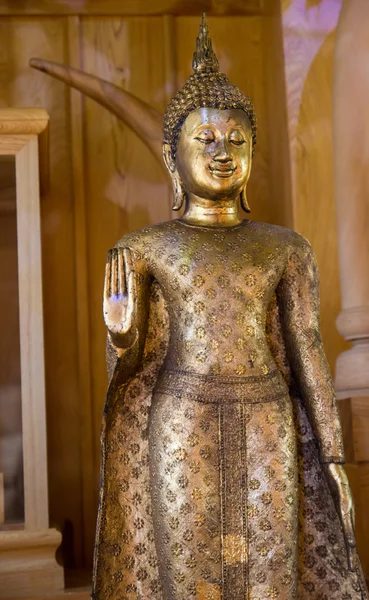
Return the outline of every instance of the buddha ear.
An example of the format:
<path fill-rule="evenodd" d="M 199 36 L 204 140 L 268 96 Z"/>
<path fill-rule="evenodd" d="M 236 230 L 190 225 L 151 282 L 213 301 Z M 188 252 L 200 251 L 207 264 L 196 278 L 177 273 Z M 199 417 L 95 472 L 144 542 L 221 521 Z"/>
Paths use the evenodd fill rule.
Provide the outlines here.
<path fill-rule="evenodd" d="M 163 159 L 166 166 L 170 175 L 172 181 L 174 197 L 173 201 L 172 210 L 177 211 L 181 209 L 184 203 L 186 196 L 185 190 L 183 184 L 176 168 L 175 161 L 173 157 L 170 145 L 166 141 L 163 144 Z"/>
<path fill-rule="evenodd" d="M 172 177 L 173 172 L 174 173 L 176 169 L 175 165 L 175 161 L 173 158 L 170 144 L 166 142 L 163 142 L 163 159 L 171 177 Z"/>
<path fill-rule="evenodd" d="M 247 176 L 246 183 L 240 194 L 240 200 L 241 206 L 244 211 L 248 213 L 252 213 L 250 207 L 248 203 L 246 192 L 247 183 L 249 179 L 251 171 L 252 159 L 252 142 L 250 145 L 249 161 L 248 166 L 248 171 Z"/>
<path fill-rule="evenodd" d="M 251 213 L 251 209 L 248 203 L 246 193 L 246 185 L 241 192 L 240 194 L 240 198 L 241 206 L 244 211 L 248 213 Z"/>

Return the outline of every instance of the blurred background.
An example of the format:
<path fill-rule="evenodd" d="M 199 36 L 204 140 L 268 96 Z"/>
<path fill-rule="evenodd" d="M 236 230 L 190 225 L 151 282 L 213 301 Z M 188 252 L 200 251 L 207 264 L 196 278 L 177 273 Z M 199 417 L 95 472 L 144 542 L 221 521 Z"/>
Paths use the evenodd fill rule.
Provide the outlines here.
<path fill-rule="evenodd" d="M 334 113 L 334 72 L 346 55 L 337 54 L 337 27 L 345 0 L 59 0 L 0 0 L 0 107 L 43 107 L 50 114 L 50 187 L 41 198 L 44 321 L 50 522 L 63 530 L 62 560 L 68 569 L 84 570 L 90 578 L 99 487 L 99 432 L 107 385 L 105 362 L 105 332 L 101 310 L 104 267 L 107 252 L 126 232 L 172 218 L 171 195 L 160 163 L 130 129 L 98 104 L 62 83 L 29 67 L 29 59 L 38 57 L 76 67 L 107 80 L 127 90 L 162 112 L 172 96 L 191 73 L 191 63 L 202 12 L 206 9 L 211 38 L 223 72 L 253 100 L 258 120 L 258 142 L 247 196 L 252 210 L 251 218 L 291 227 L 306 236 L 314 247 L 320 267 L 322 330 L 327 356 L 334 374 L 337 356 L 349 347 L 334 325 L 341 308 L 338 246 L 343 244 L 338 235 L 334 185 L 334 161 L 346 160 L 338 153 L 335 159 L 335 141 L 340 149 L 346 142 L 335 121 L 346 114 L 357 142 L 367 126 L 361 114 L 362 129 L 355 125 L 355 114 Z M 359 505 L 369 501 L 369 452 L 364 436 L 369 419 L 365 401 L 361 403 L 360 428 L 362 455 L 355 455 L 355 437 L 351 404 L 344 404 L 345 431 L 353 473 L 351 477 Z M 1 337 L 0 413 L 19 396 L 19 371 L 5 367 L 11 361 L 10 336 L 10 324 Z M 7 452 L 13 454 L 20 436 L 15 427 L 9 442 L 9 429 L 0 423 L 0 460 L 5 466 Z M 362 509 L 359 520 L 362 563 L 369 575 L 369 552 L 364 538 L 369 534 L 369 509 Z M 9 225 L 0 210 L 0 236 L 2 247 L 15 243 L 10 234 L 5 238 Z M 363 0 L 351 0 L 356 7 L 356 22 L 363 18 Z M 17 494 L 17 459 L 10 466 L 15 475 L 11 493 Z M 369 257 L 356 278 L 368 278 Z M 369 57 L 354 51 L 352 60 L 365 61 L 368 69 Z M 352 113 L 357 110 L 351 86 L 347 83 Z M 352 231 L 345 244 L 361 235 Z M 6 290 L 1 286 L 0 303 Z M 363 197 L 363 188 L 354 197 Z M 363 474 L 357 477 L 359 463 Z M 5 434 L 8 442 L 3 452 Z"/>

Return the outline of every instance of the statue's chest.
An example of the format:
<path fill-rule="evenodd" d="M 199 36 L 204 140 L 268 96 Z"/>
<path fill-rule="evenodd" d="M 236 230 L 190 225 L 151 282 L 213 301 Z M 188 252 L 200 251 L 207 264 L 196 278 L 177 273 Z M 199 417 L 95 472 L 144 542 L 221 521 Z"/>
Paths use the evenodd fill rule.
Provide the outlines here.
<path fill-rule="evenodd" d="M 163 289 L 168 299 L 182 298 L 185 302 L 195 296 L 210 300 L 222 297 L 243 303 L 252 301 L 261 304 L 268 302 L 278 283 L 284 267 L 284 253 L 276 243 L 270 240 L 258 240 L 251 238 L 241 238 L 227 234 L 214 234 L 202 236 L 195 236 L 186 240 L 176 238 L 170 239 L 155 252 L 155 259 L 151 261 L 152 273 Z"/>

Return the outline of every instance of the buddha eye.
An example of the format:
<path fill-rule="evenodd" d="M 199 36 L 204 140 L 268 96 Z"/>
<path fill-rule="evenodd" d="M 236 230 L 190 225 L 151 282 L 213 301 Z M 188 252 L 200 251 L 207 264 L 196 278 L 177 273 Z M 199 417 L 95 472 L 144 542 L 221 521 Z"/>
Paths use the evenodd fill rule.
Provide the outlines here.
<path fill-rule="evenodd" d="M 210 144 L 214 142 L 214 137 L 196 137 L 195 139 L 199 141 L 204 144 Z"/>
<path fill-rule="evenodd" d="M 204 144 L 210 144 L 214 142 L 215 138 L 214 133 L 210 130 L 204 130 L 198 135 L 200 136 L 195 137 L 196 140 Z"/>
<path fill-rule="evenodd" d="M 230 143 L 234 144 L 232 145 L 240 146 L 244 144 L 245 144 L 245 140 L 242 135 L 241 135 L 237 133 L 235 134 L 231 134 L 230 138 L 229 139 Z"/>

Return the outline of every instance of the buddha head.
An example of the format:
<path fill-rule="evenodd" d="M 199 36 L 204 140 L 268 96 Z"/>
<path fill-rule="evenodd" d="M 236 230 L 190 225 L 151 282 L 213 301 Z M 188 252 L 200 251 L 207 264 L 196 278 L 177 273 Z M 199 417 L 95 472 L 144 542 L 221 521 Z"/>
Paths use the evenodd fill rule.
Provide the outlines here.
<path fill-rule="evenodd" d="M 251 101 L 219 71 L 219 64 L 212 47 L 204 14 L 193 59 L 193 73 L 168 105 L 164 118 L 164 136 L 163 151 L 164 161 L 171 177 L 174 191 L 174 210 L 179 210 L 188 194 L 214 201 L 240 197 L 241 205 L 246 211 L 250 212 L 246 197 L 246 186 L 250 175 L 252 158 L 256 141 L 256 118 Z"/>
<path fill-rule="evenodd" d="M 240 198 L 241 206 L 250 213 L 246 197 L 246 186 L 250 174 L 252 158 L 256 141 L 256 118 L 251 101 L 219 71 L 219 64 L 212 47 L 204 14 L 193 59 L 193 73 L 169 104 L 164 116 L 164 144 L 162 133 L 163 117 L 161 113 L 132 94 L 104 80 L 67 66 L 36 58 L 30 60 L 31 66 L 63 81 L 97 101 L 133 129 L 161 162 L 161 154 L 163 149 L 164 159 L 174 190 L 174 210 L 179 210 L 187 197 L 194 195 L 203 199 L 214 201 Z"/>

